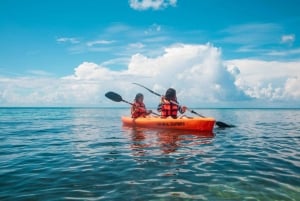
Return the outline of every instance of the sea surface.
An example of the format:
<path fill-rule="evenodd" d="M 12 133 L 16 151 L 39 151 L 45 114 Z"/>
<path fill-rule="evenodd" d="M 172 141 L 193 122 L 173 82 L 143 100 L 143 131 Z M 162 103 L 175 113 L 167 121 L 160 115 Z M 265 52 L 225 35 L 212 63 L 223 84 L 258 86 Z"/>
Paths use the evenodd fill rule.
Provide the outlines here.
<path fill-rule="evenodd" d="M 210 200 L 214 201 L 223 200 L 300 200 L 300 109 L 195 109 L 202 115 L 215 117 L 219 121 L 235 125 L 235 127 L 223 129 L 216 127 L 212 133 L 199 133 L 122 127 L 120 116 L 129 114 L 129 108 L 0 108 L 0 200 L 118 200 L 160 200 Z"/>

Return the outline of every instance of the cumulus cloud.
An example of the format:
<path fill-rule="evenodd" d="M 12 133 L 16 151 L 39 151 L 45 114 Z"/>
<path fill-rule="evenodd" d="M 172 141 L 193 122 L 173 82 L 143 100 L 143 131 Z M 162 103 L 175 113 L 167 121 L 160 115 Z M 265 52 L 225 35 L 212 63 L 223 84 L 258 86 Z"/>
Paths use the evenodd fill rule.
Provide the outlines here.
<path fill-rule="evenodd" d="M 136 10 L 145 10 L 150 9 L 157 10 L 165 8 L 171 6 L 176 6 L 177 0 L 130 0 L 129 3 L 131 8 L 135 9 Z"/>
<path fill-rule="evenodd" d="M 69 76 L 63 77 L 63 79 L 72 80 L 85 80 L 89 81 L 100 80 L 98 81 L 105 80 L 110 80 L 114 78 L 114 76 L 121 73 L 116 72 L 112 71 L 107 68 L 100 66 L 97 64 L 89 62 L 83 62 L 83 63 L 78 66 L 78 67 L 74 69 L 74 74 Z"/>
<path fill-rule="evenodd" d="M 163 94 L 168 87 L 175 87 L 181 99 L 191 104 L 196 105 L 200 102 L 216 102 L 224 100 L 236 100 L 247 99 L 247 96 L 234 85 L 235 74 L 229 71 L 222 63 L 220 49 L 209 44 L 203 45 L 194 45 L 176 44 L 165 49 L 165 52 L 160 56 L 152 58 L 139 54 L 133 55 L 129 61 L 128 68 L 121 71 L 115 71 L 103 66 L 89 62 L 84 62 L 74 69 L 74 74 L 53 80 L 42 78 L 28 78 L 24 79 L 18 78 L 11 80 L 0 80 L 3 93 L 1 102 L 9 102 L 11 98 L 15 104 L 20 104 L 22 100 L 29 104 L 35 101 L 41 104 L 45 103 L 50 104 L 70 103 L 81 104 L 97 104 L 97 97 L 103 96 L 104 92 L 110 90 L 114 90 L 119 91 L 128 97 L 134 97 L 135 93 L 142 90 L 131 84 L 133 82 L 139 82 L 148 86 Z M 13 88 L 10 94 L 7 93 L 7 88 Z M 153 106 L 157 101 L 157 96 L 153 99 Z M 20 98 L 25 95 L 27 98 Z"/>
<path fill-rule="evenodd" d="M 295 100 L 299 100 L 300 98 L 300 89 L 299 85 L 300 81 L 300 77 L 299 75 L 296 77 L 291 77 L 287 79 L 285 84 L 284 86 L 284 90 L 285 96 L 291 98 Z"/>
<path fill-rule="evenodd" d="M 190 45 L 178 44 L 165 49 L 165 54 L 155 58 L 150 58 L 139 54 L 133 55 L 128 67 L 128 73 L 136 75 L 142 75 L 151 78 L 148 82 L 150 86 L 154 86 L 162 92 L 169 86 L 176 88 L 181 97 L 194 104 L 198 102 L 214 102 L 222 100 L 235 100 L 248 99 L 234 84 L 234 75 L 226 69 L 221 60 L 221 51 L 217 48 L 209 44 L 203 45 Z"/>
<path fill-rule="evenodd" d="M 0 106 L 8 105 L 21 106 L 32 105 L 37 106 L 60 105 L 110 106 L 117 104 L 105 98 L 104 94 L 108 91 L 114 91 L 121 94 L 125 100 L 131 101 L 137 92 L 144 92 L 146 105 L 156 106 L 159 98 L 131 83 L 136 81 L 163 95 L 168 87 L 174 87 L 177 91 L 179 101 L 183 104 L 193 107 L 218 106 L 222 103 L 239 103 L 231 106 L 243 106 L 243 102 L 261 100 L 266 102 L 271 101 L 300 101 L 300 89 L 299 84 L 300 74 L 298 68 L 300 62 L 284 62 L 252 60 L 243 59 L 226 61 L 222 61 L 222 53 L 220 49 L 210 44 L 197 45 L 187 44 L 175 44 L 166 48 L 163 53 L 158 56 L 152 57 L 146 56 L 140 53 L 132 55 L 129 59 L 127 68 L 120 70 L 113 70 L 105 66 L 105 62 L 101 65 L 91 62 L 84 62 L 77 66 L 72 74 L 60 78 L 46 77 L 21 77 L 9 78 L 0 76 Z"/>
<path fill-rule="evenodd" d="M 45 78 L 29 77 L 18 77 L 16 78 L 0 78 L 0 104 L 5 106 L 9 106 L 11 105 L 13 106 L 44 105 L 56 103 L 54 104 L 60 104 L 65 101 L 64 94 L 59 91 L 62 86 L 58 79 Z"/>
<path fill-rule="evenodd" d="M 227 61 L 227 65 L 230 66 L 237 65 L 240 72 L 238 76 L 236 76 L 236 86 L 242 90 L 249 96 L 257 99 L 264 100 L 282 101 L 287 100 L 300 100 L 300 84 L 296 85 L 297 81 L 299 84 L 300 74 L 299 68 L 300 62 L 298 61 L 289 62 L 269 61 L 254 60 L 244 59 L 239 60 L 235 60 Z"/>

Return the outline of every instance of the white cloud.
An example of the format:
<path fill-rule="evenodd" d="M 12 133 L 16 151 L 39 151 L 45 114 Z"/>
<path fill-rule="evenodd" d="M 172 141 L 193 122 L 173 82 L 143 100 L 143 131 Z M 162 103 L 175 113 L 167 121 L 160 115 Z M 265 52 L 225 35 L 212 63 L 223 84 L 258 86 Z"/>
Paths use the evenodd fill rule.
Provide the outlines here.
<path fill-rule="evenodd" d="M 75 38 L 61 37 L 63 38 L 59 38 L 55 40 L 59 43 L 68 43 L 75 44 L 80 43 L 79 39 Z"/>
<path fill-rule="evenodd" d="M 35 76 L 42 76 L 45 77 L 53 75 L 52 74 L 46 71 L 40 70 L 32 70 L 28 71 L 29 73 Z"/>
<path fill-rule="evenodd" d="M 281 43 L 291 45 L 294 43 L 295 39 L 295 35 L 293 34 L 289 34 L 291 35 L 285 35 L 281 36 Z"/>
<path fill-rule="evenodd" d="M 228 28 L 220 32 L 220 34 L 224 34 L 224 39 L 223 37 L 222 42 L 224 42 L 249 46 L 253 46 L 255 42 L 256 46 L 266 44 L 271 44 L 278 43 L 278 39 L 282 31 L 282 27 L 276 24 L 270 23 L 264 23 L 258 24 L 260 23 L 254 24 L 245 24 L 228 27 Z"/>
<path fill-rule="evenodd" d="M 300 73 L 298 68 L 300 62 L 286 62 L 251 60 L 243 59 L 226 61 L 222 61 L 222 53 L 220 49 L 210 44 L 201 45 L 181 44 L 175 44 L 166 48 L 164 52 L 158 56 L 149 57 L 140 53 L 132 55 L 128 62 L 128 67 L 121 70 L 113 70 L 105 66 L 105 62 L 101 65 L 90 62 L 84 62 L 74 69 L 74 74 L 59 78 L 39 77 L 18 77 L 12 78 L 0 77 L 0 106 L 8 105 L 19 106 L 33 105 L 34 106 L 60 105 L 74 106 L 72 105 L 101 106 L 122 105 L 122 103 L 117 104 L 103 97 L 106 91 L 114 91 L 121 94 L 125 100 L 131 101 L 137 92 L 144 92 L 146 105 L 155 106 L 160 99 L 132 83 L 138 82 L 162 94 L 169 87 L 173 87 L 177 90 L 179 101 L 183 104 L 193 107 L 218 106 L 230 103 L 228 107 L 241 106 L 245 103 L 258 100 L 266 103 L 266 107 L 269 101 L 284 101 L 288 103 L 291 101 L 300 102 L 300 89 L 299 85 Z"/>
<path fill-rule="evenodd" d="M 18 90 L 11 90 L 10 94 L 5 94 L 2 98 L 2 102 L 16 104 L 20 104 L 23 99 L 25 104 L 35 103 L 38 104 L 50 104 L 53 100 L 52 104 L 97 104 L 97 98 L 101 93 L 102 99 L 105 91 L 112 90 L 119 91 L 131 99 L 137 91 L 143 91 L 130 83 L 132 82 L 139 82 L 151 87 L 155 87 L 159 93 L 164 93 L 168 86 L 176 88 L 181 99 L 194 105 L 200 102 L 215 102 L 222 100 L 242 99 L 247 98 L 242 92 L 238 90 L 234 84 L 234 77 L 224 66 L 220 58 L 221 53 L 219 49 L 208 44 L 204 45 L 190 45 L 178 44 L 173 46 L 166 48 L 164 54 L 158 57 L 150 58 L 140 54 L 136 54 L 132 56 L 129 62 L 128 69 L 120 71 L 114 71 L 104 66 L 89 62 L 85 62 L 81 64 L 74 70 L 74 74 L 58 79 L 49 80 L 45 79 L 29 78 L 24 79 L 16 78 L 8 81 L 1 79 L 1 90 L 6 91 L 9 87 Z M 148 100 L 153 100 L 152 105 L 157 101 L 157 97 L 153 97 Z M 20 97 L 25 96 L 25 98 Z"/>
<path fill-rule="evenodd" d="M 133 49 L 131 48 L 136 49 L 141 49 L 145 47 L 146 46 L 142 43 L 131 43 L 130 45 L 129 43 L 128 49 Z"/>
<path fill-rule="evenodd" d="M 87 42 L 87 46 L 91 47 L 97 45 L 106 45 L 114 43 L 116 41 L 108 40 L 98 40 L 94 41 L 91 41 Z"/>
<path fill-rule="evenodd" d="M 155 34 L 161 31 L 162 29 L 161 25 L 155 24 L 154 24 L 150 26 L 145 32 L 146 35 Z"/>
<path fill-rule="evenodd" d="M 130 0 L 129 3 L 131 8 L 135 9 L 136 10 L 145 10 L 150 9 L 157 10 L 165 8 L 171 6 L 176 6 L 177 0 Z"/>
<path fill-rule="evenodd" d="M 104 32 L 105 33 L 109 36 L 110 35 L 112 35 L 126 32 L 130 32 L 132 31 L 132 27 L 125 24 L 119 23 L 113 23 L 113 24 L 105 29 Z"/>
<path fill-rule="evenodd" d="M 103 100 L 104 92 L 108 90 L 118 90 L 113 88 L 113 84 L 104 79 L 102 80 L 88 80 L 86 76 L 81 81 L 77 76 L 71 77 L 57 78 L 45 78 L 29 77 L 7 78 L 0 78 L 0 105 L 3 106 L 82 106 L 87 106 L 100 105 Z"/>
<path fill-rule="evenodd" d="M 299 85 L 300 81 L 300 76 L 296 76 L 298 77 L 292 77 L 288 78 L 286 82 L 284 88 L 285 86 L 284 90 L 285 94 L 284 94 L 285 96 L 293 99 L 298 100 L 300 99 L 300 89 Z"/>
<path fill-rule="evenodd" d="M 236 76 L 236 85 L 251 97 L 264 100 L 282 101 L 285 100 L 300 100 L 300 85 L 295 84 L 300 78 L 300 72 L 299 68 L 300 64 L 300 61 L 287 62 L 271 61 L 252 60 L 246 59 L 241 59 L 239 60 L 235 60 L 227 61 L 227 66 L 237 66 L 240 72 L 238 76 Z"/>
<path fill-rule="evenodd" d="M 78 66 L 78 67 L 74 69 L 75 71 L 73 75 L 64 77 L 63 79 L 74 80 L 85 80 L 89 81 L 106 80 L 113 79 L 113 78 L 116 73 L 117 72 L 112 71 L 107 68 L 100 66 L 94 63 L 88 62 L 83 62 L 83 63 Z"/>
<path fill-rule="evenodd" d="M 166 89 L 167 86 L 171 86 L 177 89 L 180 94 L 187 100 L 196 104 L 196 102 L 214 102 L 222 100 L 233 100 L 248 99 L 242 92 L 238 90 L 234 84 L 234 77 L 223 65 L 220 57 L 221 53 L 219 49 L 214 47 L 209 44 L 203 45 L 189 45 L 179 44 L 165 49 L 165 53 L 161 56 L 154 58 L 149 58 L 139 54 L 133 56 L 129 65 L 128 70 L 129 74 L 143 75 L 152 79 L 153 81 L 150 85 L 156 84 L 156 88 Z"/>
<path fill-rule="evenodd" d="M 267 53 L 267 55 L 274 56 L 287 56 L 300 55 L 300 48 L 296 48 L 298 49 L 292 49 L 281 51 L 276 51 L 274 50 Z"/>
<path fill-rule="evenodd" d="M 149 55 L 157 55 L 157 51 L 162 52 L 162 44 L 169 44 L 174 41 L 169 36 L 168 30 L 163 28 L 162 26 L 155 23 L 148 26 L 138 27 L 132 27 L 125 24 L 118 23 L 114 23 L 107 27 L 94 39 L 84 41 L 84 38 L 78 44 L 74 44 L 67 42 L 67 38 L 63 38 L 58 41 L 64 42 L 68 52 L 72 54 L 79 54 L 91 52 L 103 52 L 111 54 L 115 56 L 117 55 L 120 57 L 129 57 L 133 54 L 138 52 Z M 122 40 L 115 39 L 120 37 L 120 33 L 122 36 Z"/>

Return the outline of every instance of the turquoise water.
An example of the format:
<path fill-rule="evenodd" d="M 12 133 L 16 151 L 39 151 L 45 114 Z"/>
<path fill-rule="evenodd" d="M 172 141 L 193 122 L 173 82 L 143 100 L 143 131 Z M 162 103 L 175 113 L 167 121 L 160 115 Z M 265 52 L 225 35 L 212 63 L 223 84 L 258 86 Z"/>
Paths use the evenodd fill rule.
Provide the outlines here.
<path fill-rule="evenodd" d="M 128 114 L 128 109 L 72 108 L 0 108 L 0 200 L 300 200 L 300 110 L 274 109 L 199 109 L 195 111 L 206 116 L 212 116 L 221 121 L 235 125 L 237 127 L 224 129 L 215 128 L 213 133 L 197 133 L 125 128 L 121 125 L 120 116 Z"/>

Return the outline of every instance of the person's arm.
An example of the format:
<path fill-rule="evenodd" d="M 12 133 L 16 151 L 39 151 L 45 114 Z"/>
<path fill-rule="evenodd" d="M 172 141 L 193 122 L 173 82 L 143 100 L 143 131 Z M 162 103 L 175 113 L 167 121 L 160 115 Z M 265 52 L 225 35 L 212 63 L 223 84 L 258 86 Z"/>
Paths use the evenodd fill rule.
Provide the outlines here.
<path fill-rule="evenodd" d="M 131 108 L 132 113 L 137 112 L 144 112 L 146 109 L 145 108 L 140 106 L 139 104 L 135 103 L 134 102 Z"/>
<path fill-rule="evenodd" d="M 134 103 L 131 107 L 131 115 L 134 119 L 136 110 L 136 105 Z"/>
<path fill-rule="evenodd" d="M 160 112 L 161 112 L 162 108 L 162 103 L 160 103 L 157 108 L 157 111 Z"/>
<path fill-rule="evenodd" d="M 146 111 L 147 111 L 145 107 L 141 106 L 137 106 L 135 110 L 141 113 L 144 113 L 142 112 L 146 113 Z"/>
<path fill-rule="evenodd" d="M 178 110 L 181 114 L 185 113 L 186 109 L 186 106 L 180 106 L 180 105 L 177 101 L 178 106 Z"/>
<path fill-rule="evenodd" d="M 136 117 L 141 116 L 139 115 L 143 113 L 147 115 L 148 115 L 148 112 L 144 106 L 140 106 L 139 104 L 135 103 L 132 105 L 131 112 L 131 114 L 133 118 L 138 118 Z"/>
<path fill-rule="evenodd" d="M 148 110 L 146 109 L 145 111 L 146 115 L 150 115 L 152 112 L 152 110 Z"/>
<path fill-rule="evenodd" d="M 138 108 L 138 110 L 140 113 L 144 113 L 144 115 L 148 115 L 152 113 L 152 110 L 147 110 L 145 105 L 144 104 Z"/>
<path fill-rule="evenodd" d="M 161 100 L 157 108 L 157 111 L 160 112 L 161 112 L 163 103 L 164 101 L 164 97 L 161 97 Z"/>

